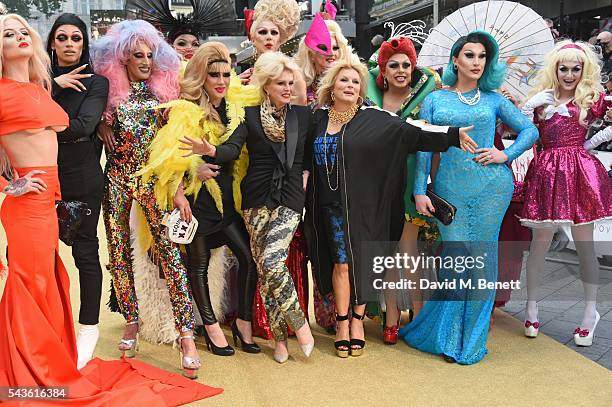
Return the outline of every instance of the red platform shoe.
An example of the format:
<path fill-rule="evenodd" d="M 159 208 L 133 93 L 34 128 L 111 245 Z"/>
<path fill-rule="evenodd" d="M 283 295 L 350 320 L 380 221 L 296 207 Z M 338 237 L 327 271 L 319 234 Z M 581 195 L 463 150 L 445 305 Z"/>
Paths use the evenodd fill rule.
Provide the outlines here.
<path fill-rule="evenodd" d="M 396 344 L 398 339 L 398 334 L 401 316 L 401 312 L 398 308 L 398 319 L 396 324 L 390 327 L 386 327 L 386 321 L 383 327 L 383 340 L 385 344 L 392 345 Z"/>

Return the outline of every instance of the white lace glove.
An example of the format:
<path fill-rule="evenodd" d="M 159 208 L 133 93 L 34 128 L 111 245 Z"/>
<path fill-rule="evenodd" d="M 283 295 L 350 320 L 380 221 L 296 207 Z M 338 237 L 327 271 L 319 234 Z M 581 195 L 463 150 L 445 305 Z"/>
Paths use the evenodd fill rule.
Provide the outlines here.
<path fill-rule="evenodd" d="M 528 100 L 521 109 L 522 113 L 531 120 L 533 119 L 535 109 L 541 106 L 546 105 L 554 105 L 554 89 L 548 89 L 538 93 Z"/>
<path fill-rule="evenodd" d="M 583 146 L 588 151 L 593 149 L 605 142 L 612 140 L 612 126 L 610 126 L 594 134 L 590 139 L 586 140 Z"/>

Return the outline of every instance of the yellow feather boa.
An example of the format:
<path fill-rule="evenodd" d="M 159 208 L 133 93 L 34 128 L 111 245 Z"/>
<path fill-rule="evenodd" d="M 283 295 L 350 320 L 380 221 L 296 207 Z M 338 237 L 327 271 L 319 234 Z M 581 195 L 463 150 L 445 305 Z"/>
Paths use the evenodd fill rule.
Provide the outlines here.
<path fill-rule="evenodd" d="M 134 176 L 142 176 L 144 182 L 155 181 L 154 190 L 159 207 L 163 210 L 171 210 L 173 206 L 173 199 L 182 180 L 186 195 L 198 196 L 202 183 L 197 177 L 197 170 L 203 162 L 200 156 L 183 157 L 184 151 L 180 150 L 180 139 L 187 135 L 193 138 L 205 139 L 213 145 L 223 144 L 244 120 L 245 107 L 259 105 L 261 98 L 259 88 L 251 85 L 243 86 L 236 75 L 232 74 L 226 98 L 228 124 L 224 133 L 221 126 L 208 120 L 203 120 L 203 111 L 194 103 L 183 100 L 177 100 L 158 105 L 158 109 L 170 108 L 167 124 L 161 128 L 149 146 L 150 153 L 148 163 Z M 241 197 L 240 184 L 246 173 L 248 166 L 248 153 L 245 145 L 233 166 L 233 192 L 236 209 L 241 213 Z M 219 213 L 223 213 L 221 190 L 214 177 L 204 183 L 214 200 Z"/>

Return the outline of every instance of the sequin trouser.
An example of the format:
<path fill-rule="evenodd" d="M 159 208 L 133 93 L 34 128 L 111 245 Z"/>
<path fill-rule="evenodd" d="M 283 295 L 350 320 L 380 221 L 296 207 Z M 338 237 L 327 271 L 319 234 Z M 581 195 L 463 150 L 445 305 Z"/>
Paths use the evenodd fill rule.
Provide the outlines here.
<path fill-rule="evenodd" d="M 128 182 L 105 178 L 105 192 L 103 202 L 103 215 L 107 237 L 111 274 L 121 312 L 128 323 L 139 319 L 137 298 L 134 285 L 134 278 L 129 221 L 132 202 L 134 199 L 141 207 L 153 237 L 153 246 L 160 259 L 160 264 L 166 280 L 173 310 L 176 328 L 181 332 L 193 330 L 195 324 L 192 303 L 192 298 L 186 270 L 182 262 L 180 251 L 177 245 L 171 242 L 162 231 L 161 220 L 163 215 L 156 202 L 152 183 L 145 184 L 139 179 L 133 179 Z"/>
<path fill-rule="evenodd" d="M 287 339 L 287 324 L 295 331 L 306 323 L 304 313 L 300 306 L 295 286 L 285 262 L 287 258 L 289 246 L 302 216 L 290 208 L 279 206 L 273 210 L 263 207 L 245 210 L 244 215 L 246 226 L 250 236 L 250 245 L 257 268 L 260 281 L 260 291 L 264 304 L 273 336 L 276 341 Z"/>

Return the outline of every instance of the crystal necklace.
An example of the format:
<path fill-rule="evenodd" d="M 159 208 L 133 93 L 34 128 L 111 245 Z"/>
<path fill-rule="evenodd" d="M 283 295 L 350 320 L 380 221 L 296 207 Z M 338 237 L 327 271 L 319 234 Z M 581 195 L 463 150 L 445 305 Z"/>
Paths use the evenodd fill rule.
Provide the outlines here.
<path fill-rule="evenodd" d="M 478 87 L 476 93 L 473 98 L 466 98 L 458 89 L 454 89 L 457 95 L 459 100 L 463 103 L 468 105 L 473 106 L 479 103 L 481 95 L 480 90 Z"/>

